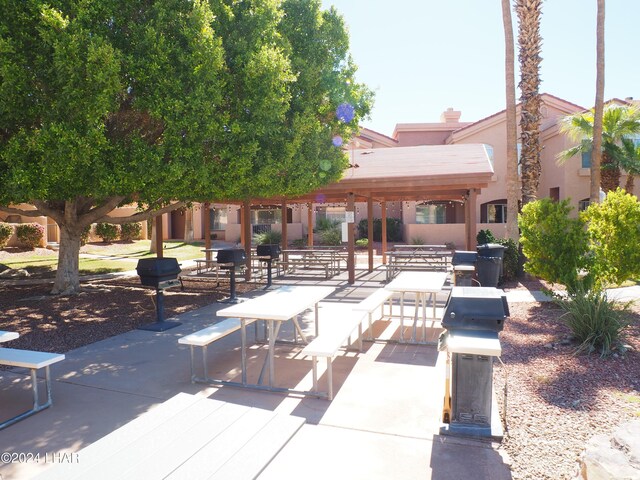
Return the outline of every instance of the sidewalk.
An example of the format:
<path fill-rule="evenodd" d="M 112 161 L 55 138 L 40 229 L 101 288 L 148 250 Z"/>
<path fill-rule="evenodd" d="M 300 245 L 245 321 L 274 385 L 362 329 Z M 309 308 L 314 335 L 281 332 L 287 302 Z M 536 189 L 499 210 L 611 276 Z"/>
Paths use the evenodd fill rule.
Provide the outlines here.
<path fill-rule="evenodd" d="M 366 342 L 364 353 L 348 352 L 337 357 L 334 362 L 335 399 L 331 402 L 309 397 L 301 398 L 228 387 L 219 388 L 190 384 L 189 350 L 177 344 L 177 338 L 209 325 L 223 304 L 215 304 L 180 316 L 181 326 L 161 333 L 136 330 L 68 352 L 66 360 L 52 367 L 54 406 L 0 432 L 0 452 L 41 454 L 63 452 L 76 452 L 180 392 L 203 395 L 223 401 L 262 408 L 304 418 L 307 422 L 259 478 L 325 478 L 384 479 L 389 478 L 455 480 L 463 478 L 502 480 L 511 478 L 508 468 L 492 442 L 439 435 L 444 386 L 444 356 L 433 347 Z M 5 417 L 30 403 L 27 376 L 0 371 L 0 402 Z M 311 381 L 311 360 L 282 351 L 277 366 L 279 384 L 308 388 Z M 209 350 L 210 365 L 220 374 L 239 375 L 239 336 L 237 332 L 217 342 Z M 358 271 L 356 285 L 348 285 L 344 279 L 334 279 L 338 289 L 327 301 L 355 301 L 366 296 L 377 284 L 376 277 Z M 0 475 L 3 480 L 29 478 L 52 464 L 32 462 L 0 464 Z M 257 362 L 263 350 L 254 350 L 250 361 Z M 438 298 L 439 307 L 443 306 L 446 296 L 443 292 Z"/>

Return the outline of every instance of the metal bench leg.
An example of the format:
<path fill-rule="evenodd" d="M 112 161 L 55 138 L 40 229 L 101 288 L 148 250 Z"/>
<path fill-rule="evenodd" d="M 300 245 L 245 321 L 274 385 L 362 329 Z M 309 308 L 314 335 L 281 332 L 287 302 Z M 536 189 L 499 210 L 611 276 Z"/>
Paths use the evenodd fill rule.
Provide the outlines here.
<path fill-rule="evenodd" d="M 318 390 L 317 383 L 317 358 L 316 356 L 312 356 L 312 369 L 313 387 L 313 391 L 317 392 Z"/>
<path fill-rule="evenodd" d="M 37 369 L 34 368 L 30 369 L 30 373 L 32 385 L 33 401 L 33 405 L 32 409 L 28 410 L 9 419 L 1 423 L 0 424 L 0 430 L 16 423 L 21 420 L 26 418 L 47 408 L 52 405 L 51 382 L 49 365 L 45 367 L 45 380 L 47 395 L 47 399 L 44 404 L 40 404 L 37 377 Z"/>
<path fill-rule="evenodd" d="M 210 378 L 208 376 L 207 357 L 207 347 L 205 344 L 202 348 L 203 364 L 203 370 L 204 378 L 206 379 Z"/>
<path fill-rule="evenodd" d="M 328 400 L 332 400 L 333 398 L 333 389 L 332 368 L 332 359 L 331 357 L 327 357 L 327 372 L 328 394 Z"/>
<path fill-rule="evenodd" d="M 190 344 L 190 363 L 191 383 L 195 383 L 194 361 L 194 346 Z"/>

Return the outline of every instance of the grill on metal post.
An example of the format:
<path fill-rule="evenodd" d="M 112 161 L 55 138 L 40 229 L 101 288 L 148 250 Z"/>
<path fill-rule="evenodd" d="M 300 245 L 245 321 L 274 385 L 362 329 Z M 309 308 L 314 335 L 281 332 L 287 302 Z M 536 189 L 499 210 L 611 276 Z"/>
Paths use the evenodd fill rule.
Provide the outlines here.
<path fill-rule="evenodd" d="M 473 278 L 476 268 L 477 252 L 471 251 L 455 251 L 452 258 L 452 264 L 454 276 L 454 284 L 457 286 L 473 286 Z"/>
<path fill-rule="evenodd" d="M 229 270 L 230 274 L 230 294 L 229 298 L 222 301 L 224 303 L 236 303 L 239 301 L 236 297 L 236 277 L 235 279 L 236 270 L 246 264 L 246 254 L 244 249 L 234 248 L 232 249 L 225 249 L 217 251 L 217 263 L 220 264 L 220 268 L 223 269 Z"/>
<path fill-rule="evenodd" d="M 264 289 L 268 289 L 272 283 L 272 261 L 279 258 L 281 252 L 279 244 L 264 244 L 262 245 L 258 245 L 256 250 L 257 256 L 267 263 L 267 284 Z"/>
<path fill-rule="evenodd" d="M 141 281 L 142 285 L 154 287 L 156 290 L 156 322 L 151 324 L 139 326 L 138 329 L 161 332 L 180 325 L 182 323 L 175 321 L 166 321 L 164 318 L 164 290 L 181 284 L 178 276 L 181 271 L 176 258 L 149 258 L 139 260 L 136 269 Z"/>
<path fill-rule="evenodd" d="M 475 436 L 502 436 L 501 421 L 492 421 L 493 383 L 492 358 L 501 356 L 501 348 L 497 333 L 503 330 L 505 320 L 509 315 L 508 304 L 504 292 L 495 288 L 483 287 L 453 287 L 444 311 L 442 325 L 446 330 L 440 337 L 439 350 L 448 352 L 451 357 L 451 390 L 447 384 L 443 416 L 445 422 L 449 422 L 448 426 L 443 428 L 443 433 L 452 433 Z"/>

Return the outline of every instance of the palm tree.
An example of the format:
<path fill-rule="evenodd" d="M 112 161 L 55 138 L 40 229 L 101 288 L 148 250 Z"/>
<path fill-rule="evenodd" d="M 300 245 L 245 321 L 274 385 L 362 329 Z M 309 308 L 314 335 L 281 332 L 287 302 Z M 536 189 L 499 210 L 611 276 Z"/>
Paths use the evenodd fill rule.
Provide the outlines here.
<path fill-rule="evenodd" d="M 640 145 L 636 144 L 633 140 L 624 137 L 621 141 L 621 146 L 613 150 L 612 154 L 616 156 L 618 162 L 627 173 L 627 177 L 624 190 L 625 189 L 628 194 L 634 194 L 634 176 L 640 175 Z"/>
<path fill-rule="evenodd" d="M 604 31 L 605 9 L 605 0 L 597 0 L 597 20 L 596 43 L 596 85 L 595 108 L 595 118 L 593 132 L 593 150 L 590 173 L 590 203 L 596 204 L 599 200 L 600 185 L 602 181 L 601 175 L 602 153 L 602 135 L 603 125 L 602 125 L 604 105 L 604 78 L 605 70 Z"/>
<path fill-rule="evenodd" d="M 523 204 L 536 200 L 539 181 L 541 173 L 539 131 L 541 98 L 539 92 L 540 79 L 539 75 L 541 58 L 540 53 L 542 40 L 540 34 L 540 23 L 542 0 L 517 0 L 515 6 L 518 19 L 518 37 L 521 78 L 519 85 L 521 93 L 521 117 L 520 122 L 522 147 L 521 152 L 522 200 Z"/>
<path fill-rule="evenodd" d="M 603 131 L 601 136 L 602 146 L 601 181 L 602 189 L 606 192 L 613 190 L 620 186 L 620 168 L 622 164 L 620 155 L 616 153 L 623 139 L 636 135 L 640 133 L 640 110 L 633 105 L 623 105 L 609 104 L 604 107 L 602 122 Z M 577 145 L 562 152 L 558 156 L 558 161 L 563 162 L 578 154 L 592 152 L 594 148 L 594 110 L 567 116 L 561 120 L 561 132 L 565 133 L 574 141 L 579 142 Z"/>
<path fill-rule="evenodd" d="M 505 82 L 506 104 L 507 176 L 506 180 L 507 186 L 507 217 L 506 225 L 508 238 L 518 242 L 519 234 L 517 221 L 518 213 L 518 203 L 520 195 L 518 171 L 517 138 L 516 107 L 514 61 L 514 40 L 511 11 L 511 0 L 502 0 L 502 12 L 505 41 Z"/>

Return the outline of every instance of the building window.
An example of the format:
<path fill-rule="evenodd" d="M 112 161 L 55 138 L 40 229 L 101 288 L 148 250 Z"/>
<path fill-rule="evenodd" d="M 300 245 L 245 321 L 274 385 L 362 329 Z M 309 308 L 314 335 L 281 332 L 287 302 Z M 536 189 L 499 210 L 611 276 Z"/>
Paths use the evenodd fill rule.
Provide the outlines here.
<path fill-rule="evenodd" d="M 433 202 L 416 205 L 416 224 L 442 224 L 446 223 L 446 207 L 445 203 Z"/>
<path fill-rule="evenodd" d="M 251 223 L 254 225 L 263 225 L 280 224 L 282 216 L 281 215 L 281 209 L 270 208 L 268 209 L 256 209 L 251 211 Z"/>
<path fill-rule="evenodd" d="M 346 216 L 346 207 L 326 206 L 328 207 L 318 207 L 316 214 L 316 223 L 320 219 L 325 219 L 328 221 L 341 223 L 345 222 Z"/>
<path fill-rule="evenodd" d="M 224 230 L 228 222 L 227 214 L 228 212 L 226 207 L 221 208 L 213 208 L 209 210 L 211 230 Z"/>
<path fill-rule="evenodd" d="M 590 199 L 589 198 L 585 198 L 585 199 L 579 201 L 578 204 L 578 209 L 579 211 L 583 211 L 585 210 L 589 207 L 590 203 Z"/>
<path fill-rule="evenodd" d="M 506 199 L 502 199 L 487 203 L 481 205 L 481 223 L 506 223 L 507 213 L 507 208 Z"/>
<path fill-rule="evenodd" d="M 494 150 L 493 146 L 488 144 L 484 144 L 484 146 L 487 152 L 490 162 L 493 167 L 494 164 Z"/>
<path fill-rule="evenodd" d="M 582 152 L 581 157 L 581 167 L 584 168 L 589 168 L 591 167 L 591 163 L 592 155 L 591 151 L 585 151 L 587 152 Z"/>

